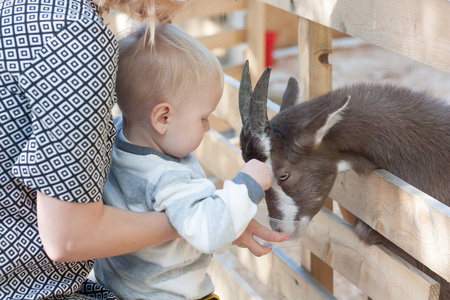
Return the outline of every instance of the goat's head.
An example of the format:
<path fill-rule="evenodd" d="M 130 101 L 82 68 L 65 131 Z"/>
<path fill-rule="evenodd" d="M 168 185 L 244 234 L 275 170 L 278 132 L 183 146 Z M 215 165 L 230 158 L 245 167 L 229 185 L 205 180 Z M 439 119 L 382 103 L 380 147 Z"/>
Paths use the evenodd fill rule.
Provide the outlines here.
<path fill-rule="evenodd" d="M 266 200 L 270 216 L 279 220 L 309 222 L 323 205 L 332 187 L 338 171 L 338 165 L 340 158 L 339 152 L 328 142 L 324 138 L 333 126 L 339 122 L 342 112 L 348 104 L 349 98 L 331 107 L 322 108 L 311 106 L 299 107 L 303 104 L 295 105 L 299 97 L 300 88 L 297 81 L 291 77 L 283 97 L 280 112 L 269 122 L 267 115 L 267 97 L 270 68 L 267 68 L 257 83 L 253 92 L 247 61 L 243 71 L 239 93 L 239 105 L 243 126 L 240 136 L 242 155 L 245 161 L 255 158 L 266 163 L 272 175 L 272 185 L 266 193 Z"/>

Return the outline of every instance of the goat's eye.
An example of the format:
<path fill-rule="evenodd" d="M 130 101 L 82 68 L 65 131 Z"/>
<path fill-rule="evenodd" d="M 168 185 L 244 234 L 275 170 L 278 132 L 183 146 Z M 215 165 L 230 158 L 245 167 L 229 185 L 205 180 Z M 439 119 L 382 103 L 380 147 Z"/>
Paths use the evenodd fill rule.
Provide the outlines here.
<path fill-rule="evenodd" d="M 281 181 L 284 181 L 289 178 L 289 173 L 286 172 L 284 173 L 280 176 L 279 177 L 278 179 Z"/>

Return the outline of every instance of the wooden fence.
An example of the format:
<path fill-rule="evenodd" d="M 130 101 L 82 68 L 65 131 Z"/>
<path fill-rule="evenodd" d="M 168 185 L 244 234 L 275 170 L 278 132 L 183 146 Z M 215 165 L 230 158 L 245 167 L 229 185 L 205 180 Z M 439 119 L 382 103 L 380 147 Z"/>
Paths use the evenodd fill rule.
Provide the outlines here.
<path fill-rule="evenodd" d="M 333 295 L 333 270 L 338 272 L 372 299 L 439 299 L 439 284 L 382 246 L 367 246 L 357 239 L 350 224 L 354 214 L 444 278 L 450 282 L 450 208 L 383 170 L 378 170 L 366 177 L 359 177 L 351 170 L 339 174 L 329 198 L 339 202 L 345 221 L 332 211 L 331 201 L 315 216 L 304 237 L 300 248 L 290 250 L 289 255 L 281 249 L 275 249 L 268 255 L 257 258 L 247 250 L 234 247 L 228 253 L 217 255 L 210 272 L 215 284 L 220 287 L 222 299 L 336 299 Z M 446 72 L 450 70 L 450 0 L 267 0 L 220 0 L 212 1 L 202 0 L 200 4 L 178 16 L 174 21 L 203 16 L 224 15 L 236 10 L 246 10 L 246 28 L 228 30 L 208 36 L 196 37 L 211 49 L 245 43 L 248 48 L 246 56 L 252 69 L 252 77 L 258 78 L 264 67 L 264 2 L 298 16 L 298 27 L 285 30 L 298 30 L 299 68 L 298 78 L 301 86 L 301 99 L 307 100 L 332 90 L 331 66 L 328 62 L 328 55 L 331 51 L 332 29 L 346 33 Z M 241 64 L 228 69 L 223 98 L 214 115 L 219 126 L 207 133 L 202 143 L 195 153 L 202 165 L 221 181 L 232 178 L 243 163 L 237 141 L 241 126 L 238 108 L 238 77 L 242 69 Z M 278 112 L 279 106 L 269 100 L 268 109 L 269 119 Z M 300 256 L 301 266 L 291 257 Z M 246 271 L 238 272 L 239 267 Z"/>
<path fill-rule="evenodd" d="M 331 200 L 314 219 L 302 241 L 300 266 L 281 249 L 277 249 L 265 257 L 255 258 L 246 249 L 232 249 L 233 257 L 269 289 L 271 299 L 333 299 L 333 270 L 338 272 L 372 299 L 438 299 L 440 286 L 435 281 L 382 246 L 367 246 L 358 240 L 350 224 L 353 214 L 357 216 L 445 279 L 450 281 L 450 208 L 406 183 L 384 170 L 378 170 L 366 177 L 359 177 L 351 170 L 339 174 L 330 197 L 341 205 L 345 221 L 331 211 Z M 302 92 L 301 99 L 310 99 L 331 90 L 331 66 L 326 59 L 331 51 L 332 28 L 444 71 L 450 71 L 450 19 L 446 17 L 450 12 L 450 2 L 442 0 L 411 1 L 407 0 L 362 1 L 358 0 L 326 0 L 322 1 L 306 0 L 288 1 L 262 0 L 266 3 L 298 15 L 299 80 Z M 235 136 L 231 138 L 213 130 L 207 136 L 196 154 L 202 164 L 221 180 L 232 178 L 243 162 L 235 139 L 241 127 L 237 101 L 238 81 L 228 76 L 224 95 L 215 115 L 234 130 Z M 268 111 L 269 117 L 275 115 L 280 107 L 269 101 Z M 256 290 L 249 289 L 246 297 L 260 299 Z M 235 286 L 224 299 L 236 299 Z"/>
<path fill-rule="evenodd" d="M 191 34 L 211 50 L 220 48 L 229 49 L 241 45 L 245 46 L 245 57 L 249 60 L 252 67 L 251 76 L 255 78 L 261 74 L 264 68 L 265 46 L 265 5 L 257 0 L 241 0 L 237 1 L 223 0 L 202 0 L 193 7 L 184 11 L 176 16 L 173 21 L 176 24 L 184 20 L 204 17 L 213 18 L 221 18 L 220 23 L 223 25 L 221 30 L 212 34 L 199 33 L 188 28 L 184 28 L 187 32 Z M 224 65 L 224 71 L 229 75 L 235 78 L 240 78 L 244 61 L 243 59 L 240 61 Z M 242 25 L 237 25 L 230 21 L 235 13 L 241 13 Z"/>
<path fill-rule="evenodd" d="M 328 209 L 324 208 L 314 218 L 302 240 L 302 249 L 293 249 L 302 253 L 301 258 L 302 266 L 297 265 L 283 250 L 277 249 L 268 255 L 260 258 L 254 257 L 248 250 L 235 248 L 231 251 L 242 265 L 252 272 L 255 276 L 269 288 L 275 299 L 334 299 L 332 292 L 332 274 L 330 270 L 335 270 L 373 299 L 438 299 L 439 285 L 433 280 L 382 246 L 367 246 L 357 239 L 350 224 Z M 450 220 L 450 209 L 440 202 L 421 192 L 384 170 L 378 170 L 363 178 L 358 177 L 352 170 L 339 174 L 330 196 L 374 228 L 402 247 L 408 252 L 445 278 L 449 278 Z M 219 132 L 212 130 L 207 133 L 203 142 L 194 154 L 207 169 L 221 180 L 231 179 L 243 163 L 235 138 L 226 137 Z M 225 92 L 215 116 L 228 124 L 238 133 L 240 125 L 237 98 L 239 82 L 227 76 Z M 269 101 L 268 113 L 270 117 L 277 113 L 278 105 Z M 245 298 L 233 298 L 233 288 L 228 299 L 247 299 Z"/>

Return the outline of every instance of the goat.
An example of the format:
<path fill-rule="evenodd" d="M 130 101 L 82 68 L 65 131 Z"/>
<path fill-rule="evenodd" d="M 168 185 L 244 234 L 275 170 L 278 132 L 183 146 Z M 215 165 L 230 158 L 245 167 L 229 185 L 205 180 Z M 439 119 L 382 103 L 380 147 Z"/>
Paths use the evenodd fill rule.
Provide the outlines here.
<path fill-rule="evenodd" d="M 266 192 L 266 200 L 270 216 L 276 219 L 309 222 L 324 204 L 332 188 L 338 172 L 351 169 L 362 176 L 377 168 L 383 168 L 444 203 L 450 206 L 450 105 L 425 93 L 387 84 L 362 83 L 337 89 L 308 101 L 297 104 L 300 90 L 298 83 L 294 78 L 290 78 L 282 100 L 280 112 L 269 121 L 267 115 L 267 96 L 270 68 L 266 69 L 252 91 L 247 61 L 243 71 L 239 92 L 239 106 L 243 127 L 240 134 L 241 153 L 245 161 L 255 158 L 267 163 L 273 177 L 272 186 Z M 441 285 L 440 299 L 450 299 L 450 283 L 432 272 L 359 219 L 354 228 L 359 238 L 368 244 L 382 243 L 438 281 Z"/>

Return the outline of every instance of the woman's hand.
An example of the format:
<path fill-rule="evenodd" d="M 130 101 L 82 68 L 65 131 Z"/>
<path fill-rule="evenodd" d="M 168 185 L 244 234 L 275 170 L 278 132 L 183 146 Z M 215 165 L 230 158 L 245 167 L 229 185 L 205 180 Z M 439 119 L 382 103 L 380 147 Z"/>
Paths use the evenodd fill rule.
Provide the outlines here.
<path fill-rule="evenodd" d="M 254 235 L 266 241 L 275 242 L 282 242 L 288 240 L 289 236 L 285 233 L 276 232 L 262 225 L 254 219 L 252 219 L 246 229 L 238 239 L 233 242 L 233 245 L 243 248 L 248 248 L 255 256 L 259 257 L 267 254 L 273 249 L 268 247 L 259 244 L 253 237 Z"/>

